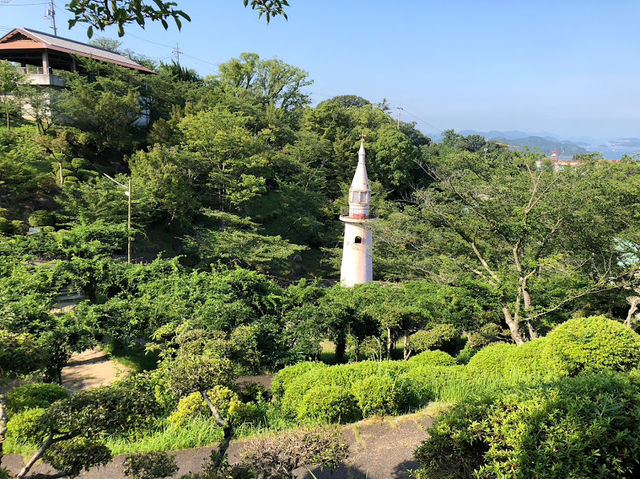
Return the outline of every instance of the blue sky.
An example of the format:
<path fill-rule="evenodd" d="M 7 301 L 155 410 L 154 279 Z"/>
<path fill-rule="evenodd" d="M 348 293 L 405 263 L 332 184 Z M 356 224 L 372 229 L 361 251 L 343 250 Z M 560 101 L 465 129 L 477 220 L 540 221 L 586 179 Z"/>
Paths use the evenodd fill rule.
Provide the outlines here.
<path fill-rule="evenodd" d="M 276 57 L 308 71 L 314 83 L 309 89 L 315 102 L 340 94 L 357 94 L 375 102 L 387 98 L 391 105 L 405 107 L 403 119 L 417 122 L 419 128 L 428 133 L 444 129 L 515 130 L 552 133 L 567 138 L 591 137 L 600 140 L 629 136 L 640 137 L 640 27 L 640 1 L 622 0 L 605 1 L 489 0 L 290 0 L 289 21 L 277 17 L 268 26 L 255 12 L 242 7 L 242 0 L 176 0 L 193 18 L 179 33 L 174 25 L 167 32 L 155 24 L 144 30 L 132 25 L 123 39 L 124 46 L 157 60 L 169 61 L 176 42 L 184 53 L 181 62 L 205 75 L 215 73 L 217 65 L 243 52 L 255 52 L 266 58 Z M 43 0 L 0 0 L 0 34 L 17 25 L 49 31 L 49 22 L 42 17 L 46 8 Z M 85 29 L 81 25 L 68 32 L 66 26 L 67 14 L 62 0 L 57 3 L 59 34 L 86 42 Z M 113 31 L 95 36 L 118 37 Z"/>

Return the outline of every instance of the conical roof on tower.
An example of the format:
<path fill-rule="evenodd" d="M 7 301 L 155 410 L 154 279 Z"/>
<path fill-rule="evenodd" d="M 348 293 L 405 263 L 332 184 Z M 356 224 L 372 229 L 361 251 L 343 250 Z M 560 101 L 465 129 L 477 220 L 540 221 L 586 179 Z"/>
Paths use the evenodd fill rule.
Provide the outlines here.
<path fill-rule="evenodd" d="M 364 145 L 364 139 L 361 139 L 361 143 L 358 156 L 358 162 L 356 170 L 351 184 L 350 191 L 370 191 L 369 183 L 368 178 L 366 167 L 366 153 Z"/>

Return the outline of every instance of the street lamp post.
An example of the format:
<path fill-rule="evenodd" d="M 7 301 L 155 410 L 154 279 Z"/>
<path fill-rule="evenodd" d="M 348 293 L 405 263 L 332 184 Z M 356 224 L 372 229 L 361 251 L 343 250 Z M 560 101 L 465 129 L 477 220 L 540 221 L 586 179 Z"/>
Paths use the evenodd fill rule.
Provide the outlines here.
<path fill-rule="evenodd" d="M 131 264 L 131 228 L 132 206 L 132 178 L 130 175 L 128 182 L 128 189 L 126 185 L 125 185 L 117 181 L 105 173 L 102 173 L 105 177 L 117 185 L 125 189 L 125 194 L 128 198 L 127 230 L 127 262 Z"/>

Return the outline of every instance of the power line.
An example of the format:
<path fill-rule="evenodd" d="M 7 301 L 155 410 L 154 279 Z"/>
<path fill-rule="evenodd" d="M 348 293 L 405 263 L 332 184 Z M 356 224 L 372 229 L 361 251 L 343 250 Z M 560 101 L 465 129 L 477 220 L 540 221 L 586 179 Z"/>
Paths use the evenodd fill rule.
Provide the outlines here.
<path fill-rule="evenodd" d="M 133 34 L 127 33 L 128 36 L 132 37 L 145 42 L 170 49 L 174 54 L 176 49 L 174 46 L 165 44 L 137 36 Z M 217 67 L 218 64 L 199 58 L 181 51 L 180 54 L 184 56 L 203 63 L 211 65 Z"/>
<path fill-rule="evenodd" d="M 183 53 L 179 48 L 179 44 L 177 43 L 176 42 L 176 47 L 171 51 L 175 54 L 176 58 L 176 62 L 179 67 L 180 64 L 180 54 Z"/>
<path fill-rule="evenodd" d="M 1 4 L 0 2 L 0 7 L 9 7 L 11 6 L 16 7 L 31 6 L 42 5 L 46 5 L 50 2 L 29 3 L 21 4 L 16 4 L 6 3 L 2 2 Z"/>

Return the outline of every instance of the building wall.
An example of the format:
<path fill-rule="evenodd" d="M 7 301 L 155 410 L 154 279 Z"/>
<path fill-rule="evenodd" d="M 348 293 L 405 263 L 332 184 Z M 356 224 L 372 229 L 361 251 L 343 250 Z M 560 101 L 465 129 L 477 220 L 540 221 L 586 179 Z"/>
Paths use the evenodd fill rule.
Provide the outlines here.
<path fill-rule="evenodd" d="M 341 269 L 341 283 L 345 286 L 349 287 L 359 284 L 364 284 L 373 281 L 372 264 L 372 234 L 371 230 L 366 228 L 363 223 L 359 223 L 345 222 L 345 227 L 342 262 Z M 355 238 L 360 238 L 361 242 L 357 243 Z"/>

